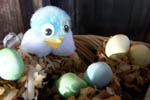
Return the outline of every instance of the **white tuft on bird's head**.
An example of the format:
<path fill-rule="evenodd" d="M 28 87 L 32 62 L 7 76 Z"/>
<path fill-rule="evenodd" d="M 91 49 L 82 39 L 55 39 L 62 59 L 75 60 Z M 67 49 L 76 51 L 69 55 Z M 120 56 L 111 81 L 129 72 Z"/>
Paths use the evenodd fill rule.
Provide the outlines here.
<path fill-rule="evenodd" d="M 63 10 L 57 7 L 53 6 L 45 6 L 47 7 L 43 7 L 37 10 L 32 16 L 30 24 L 32 29 L 34 30 L 36 35 L 44 41 L 49 44 L 50 42 L 54 41 L 58 42 L 62 41 L 63 40 L 65 35 L 70 32 L 71 32 L 70 25 L 70 20 L 71 20 L 68 14 Z M 56 49 L 60 44 L 60 42 L 59 45 L 58 45 L 54 43 L 51 44 L 54 45 L 54 49 L 56 45 Z M 46 41 L 50 39 L 51 39 L 51 41 Z M 55 40 L 57 39 L 59 38 L 59 40 Z"/>

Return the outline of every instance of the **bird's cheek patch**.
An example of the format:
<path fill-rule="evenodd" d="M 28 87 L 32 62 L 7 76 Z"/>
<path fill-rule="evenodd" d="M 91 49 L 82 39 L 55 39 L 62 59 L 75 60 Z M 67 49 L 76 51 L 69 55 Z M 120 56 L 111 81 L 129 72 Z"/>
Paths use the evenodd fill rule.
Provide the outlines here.
<path fill-rule="evenodd" d="M 46 43 L 50 46 L 56 49 L 58 49 L 64 39 L 64 37 L 60 37 L 58 38 L 53 38 L 43 41 Z"/>

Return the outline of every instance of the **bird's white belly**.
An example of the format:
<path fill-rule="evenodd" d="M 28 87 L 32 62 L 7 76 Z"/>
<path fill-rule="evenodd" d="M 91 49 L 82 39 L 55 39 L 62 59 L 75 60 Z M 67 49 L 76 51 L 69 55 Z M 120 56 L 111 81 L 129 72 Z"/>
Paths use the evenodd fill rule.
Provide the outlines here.
<path fill-rule="evenodd" d="M 62 56 L 69 56 L 74 53 L 76 48 L 75 49 L 74 39 L 73 41 L 73 36 L 72 32 L 69 32 L 65 38 L 64 39 L 62 43 L 58 49 L 53 49 L 52 53 L 55 55 Z"/>
<path fill-rule="evenodd" d="M 33 29 L 29 29 L 25 34 L 21 44 L 21 49 L 24 51 L 29 53 L 34 54 L 40 57 L 45 56 L 46 56 L 51 53 L 52 49 L 50 46 L 43 42 L 44 41 L 38 38 L 34 35 L 35 33 L 31 30 Z"/>
<path fill-rule="evenodd" d="M 63 56 L 68 56 L 72 54 L 73 54 L 73 53 L 75 50 L 75 46 L 73 38 L 72 32 L 69 32 L 65 38 L 64 39 L 62 43 L 58 49 L 55 49 L 48 45 L 41 39 L 36 36 L 35 35 L 34 31 L 31 29 L 29 29 L 25 34 L 21 43 L 21 49 L 25 52 L 29 53 L 34 54 L 40 57 L 46 56 L 52 52 L 54 55 Z"/>

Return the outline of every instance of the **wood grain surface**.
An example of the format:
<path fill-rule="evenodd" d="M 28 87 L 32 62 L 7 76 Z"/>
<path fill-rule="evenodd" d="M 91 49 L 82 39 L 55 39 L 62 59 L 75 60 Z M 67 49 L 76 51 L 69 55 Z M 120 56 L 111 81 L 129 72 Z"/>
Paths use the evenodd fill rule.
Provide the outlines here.
<path fill-rule="evenodd" d="M 2 39 L 8 32 L 13 31 L 17 33 L 18 32 L 24 32 L 28 29 L 30 28 L 30 19 L 35 10 L 43 6 L 52 5 L 57 6 L 63 9 L 71 16 L 72 22 L 72 29 L 75 34 L 94 34 L 104 36 L 110 36 L 116 34 L 124 34 L 128 35 L 130 39 L 135 40 L 147 42 L 150 42 L 150 10 L 150 1 L 148 0 L 95 0 L 0 0 L 0 39 Z"/>

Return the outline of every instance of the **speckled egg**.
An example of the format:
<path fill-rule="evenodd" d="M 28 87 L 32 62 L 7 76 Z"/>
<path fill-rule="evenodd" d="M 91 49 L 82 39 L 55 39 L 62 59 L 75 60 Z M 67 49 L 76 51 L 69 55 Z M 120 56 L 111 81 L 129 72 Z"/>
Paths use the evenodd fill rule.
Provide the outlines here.
<path fill-rule="evenodd" d="M 72 96 L 77 96 L 79 93 L 81 88 L 87 87 L 87 83 L 76 75 L 72 73 L 67 73 L 63 75 L 62 75 L 58 81 L 56 82 L 56 86 L 59 92 L 63 97 L 68 98 Z"/>
<path fill-rule="evenodd" d="M 136 45 L 132 45 L 129 51 L 129 56 L 130 60 L 133 64 L 142 65 L 140 66 L 145 66 L 149 64 L 150 64 L 150 51 L 148 47 L 142 44 L 134 44 Z"/>
<path fill-rule="evenodd" d="M 130 47 L 130 42 L 129 38 L 125 35 L 121 34 L 117 34 L 117 35 L 112 36 L 108 41 L 106 44 L 105 51 L 105 55 L 106 53 L 107 57 L 112 58 L 121 57 L 125 55 L 126 55 L 126 54 L 128 51 Z"/>
<path fill-rule="evenodd" d="M 107 64 L 104 62 L 98 62 L 94 63 L 88 66 L 88 67 L 84 75 L 84 80 L 90 85 L 97 88 L 102 88 L 109 84 L 109 83 L 112 79 L 112 71 L 108 64 Z"/>
<path fill-rule="evenodd" d="M 16 52 L 16 50 L 9 48 L 5 48 L 1 50 L 0 51 L 0 77 L 5 80 L 9 80 L 13 81 L 19 79 L 23 73 L 24 71 L 24 63 L 21 56 Z"/>

